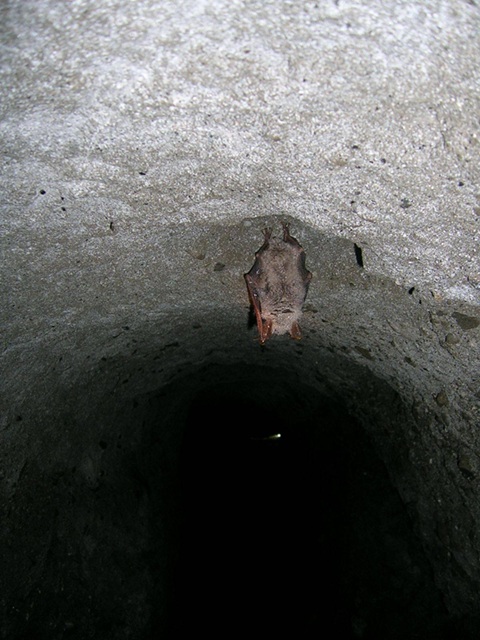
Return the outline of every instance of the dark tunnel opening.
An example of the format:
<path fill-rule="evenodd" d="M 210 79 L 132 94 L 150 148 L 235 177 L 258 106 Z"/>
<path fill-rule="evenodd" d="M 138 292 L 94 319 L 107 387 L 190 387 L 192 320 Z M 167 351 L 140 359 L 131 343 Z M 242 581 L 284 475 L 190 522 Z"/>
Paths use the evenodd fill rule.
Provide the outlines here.
<path fill-rule="evenodd" d="M 294 368 L 242 365 L 210 365 L 176 376 L 167 385 L 102 406 L 92 406 L 89 414 L 75 414 L 75 401 L 63 420 L 63 431 L 45 429 L 45 419 L 36 423 L 44 447 L 39 458 L 27 460 L 13 488 L 5 518 L 6 559 L 0 578 L 5 599 L 2 637 L 18 640 L 53 640 L 93 638 L 152 640 L 182 638 L 204 628 L 212 638 L 285 635 L 296 638 L 336 637 L 392 640 L 409 638 L 466 640 L 477 636 L 451 620 L 433 576 L 433 570 L 417 535 L 412 505 L 403 503 L 371 434 L 386 428 L 380 439 L 401 434 L 401 399 L 389 386 L 350 367 L 324 366 L 331 388 L 318 377 L 316 387 L 301 381 Z M 339 390 L 348 373 L 372 417 L 369 425 L 367 410 L 356 413 Z M 408 457 L 408 450 L 394 437 L 397 459 Z M 78 389 L 79 398 L 88 398 L 85 389 Z"/>
<path fill-rule="evenodd" d="M 263 635 L 280 633 L 299 638 L 321 638 L 326 629 L 340 638 L 448 638 L 447 615 L 427 560 L 401 500 L 360 422 L 340 404 L 299 385 L 284 384 L 281 371 L 267 382 L 252 386 L 239 380 L 209 385 L 194 397 L 189 408 L 181 454 L 181 500 L 182 520 L 179 555 L 172 588 L 173 594 L 169 627 L 171 637 L 179 637 L 194 626 L 207 629 L 212 637 L 227 637 L 234 632 Z"/>

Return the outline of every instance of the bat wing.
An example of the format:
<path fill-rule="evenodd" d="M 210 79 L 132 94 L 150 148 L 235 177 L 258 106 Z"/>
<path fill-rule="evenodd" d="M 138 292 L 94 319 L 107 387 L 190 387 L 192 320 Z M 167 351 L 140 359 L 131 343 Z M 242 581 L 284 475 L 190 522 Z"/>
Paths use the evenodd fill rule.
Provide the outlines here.
<path fill-rule="evenodd" d="M 261 310 L 261 301 L 254 277 L 248 273 L 244 275 L 250 300 L 255 314 L 261 344 L 264 344 L 267 339 L 271 336 L 273 326 L 271 320 L 263 320 Z"/>

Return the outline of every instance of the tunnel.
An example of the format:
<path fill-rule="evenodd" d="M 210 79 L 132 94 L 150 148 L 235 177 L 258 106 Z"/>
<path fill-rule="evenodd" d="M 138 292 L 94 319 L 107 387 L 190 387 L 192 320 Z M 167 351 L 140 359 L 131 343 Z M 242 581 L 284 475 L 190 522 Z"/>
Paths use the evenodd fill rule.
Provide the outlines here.
<path fill-rule="evenodd" d="M 429 312 L 406 290 L 365 275 L 352 242 L 319 237 L 329 268 L 316 278 L 326 280 L 317 310 L 313 284 L 302 321 L 302 340 L 275 335 L 262 347 L 250 318 L 246 288 L 241 313 L 212 318 L 210 308 L 198 309 L 185 325 L 170 319 L 173 335 L 165 337 L 156 322 L 92 328 L 37 345 L 38 355 L 25 361 L 16 376 L 31 375 L 31 385 L 15 403 L 4 432 L 5 537 L 8 554 L 4 555 L 4 637 L 33 638 L 93 637 L 176 638 L 202 627 L 218 638 L 234 633 L 287 633 L 293 637 L 321 637 L 327 628 L 341 638 L 470 638 L 476 633 L 475 576 L 466 581 L 459 562 L 453 576 L 453 508 L 471 525 L 460 534 L 475 540 L 468 503 L 463 502 L 475 480 L 471 453 L 448 429 L 448 390 L 432 393 L 430 408 L 406 375 L 417 369 L 397 345 L 387 357 L 381 353 L 380 319 L 385 311 L 399 322 L 403 312 L 418 329 Z M 357 342 L 362 331 L 347 320 L 329 321 L 325 297 L 338 295 L 345 278 L 346 295 L 341 300 L 342 316 L 367 310 L 375 325 L 377 342 Z M 432 446 L 433 431 L 443 430 L 441 441 Z M 386 345 L 399 340 L 388 327 Z M 445 513 L 437 505 L 448 498 L 450 507 Z M 446 438 L 451 460 L 446 461 Z M 423 368 L 427 380 L 433 373 Z"/>
<path fill-rule="evenodd" d="M 1 206 L 0 505 L 0 638 L 7 640 L 169 640 L 203 632 L 213 638 L 256 637 L 465 640 L 479 637 L 480 550 L 480 390 L 479 153 L 478 134 L 480 55 L 478 6 L 462 0 L 439 2 L 271 2 L 79 0 L 29 0 L 0 6 L 1 94 Z M 261 344 L 245 281 L 268 230 L 275 239 L 286 225 L 303 248 L 312 277 L 300 317 L 301 339 L 275 334 Z"/>

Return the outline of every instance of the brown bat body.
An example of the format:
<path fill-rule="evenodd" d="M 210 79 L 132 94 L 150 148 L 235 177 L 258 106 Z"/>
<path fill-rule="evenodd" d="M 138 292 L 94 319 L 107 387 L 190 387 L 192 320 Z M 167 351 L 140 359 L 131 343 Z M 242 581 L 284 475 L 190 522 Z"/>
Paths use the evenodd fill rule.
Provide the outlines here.
<path fill-rule="evenodd" d="M 290 235 L 288 225 L 283 223 L 283 239 L 272 237 L 271 229 L 264 229 L 264 242 L 261 248 L 256 252 L 254 264 L 249 272 L 244 275 L 250 299 L 255 314 L 261 345 L 273 334 L 282 334 L 289 333 L 293 339 L 301 339 L 301 332 L 298 322 L 302 312 L 302 307 L 307 294 L 308 288 L 312 275 L 305 267 L 305 253 L 302 247 L 295 238 Z"/>

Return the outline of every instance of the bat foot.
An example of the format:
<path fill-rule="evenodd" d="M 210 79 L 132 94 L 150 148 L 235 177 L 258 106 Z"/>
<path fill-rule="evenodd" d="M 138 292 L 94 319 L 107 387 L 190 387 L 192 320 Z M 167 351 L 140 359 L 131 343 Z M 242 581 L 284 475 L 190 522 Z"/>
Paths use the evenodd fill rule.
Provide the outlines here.
<path fill-rule="evenodd" d="M 299 249 L 303 251 L 303 250 L 298 242 L 294 237 L 290 235 L 289 228 L 289 223 L 284 222 L 283 224 L 282 222 L 283 232 L 283 241 L 292 245 L 299 248 Z"/>

